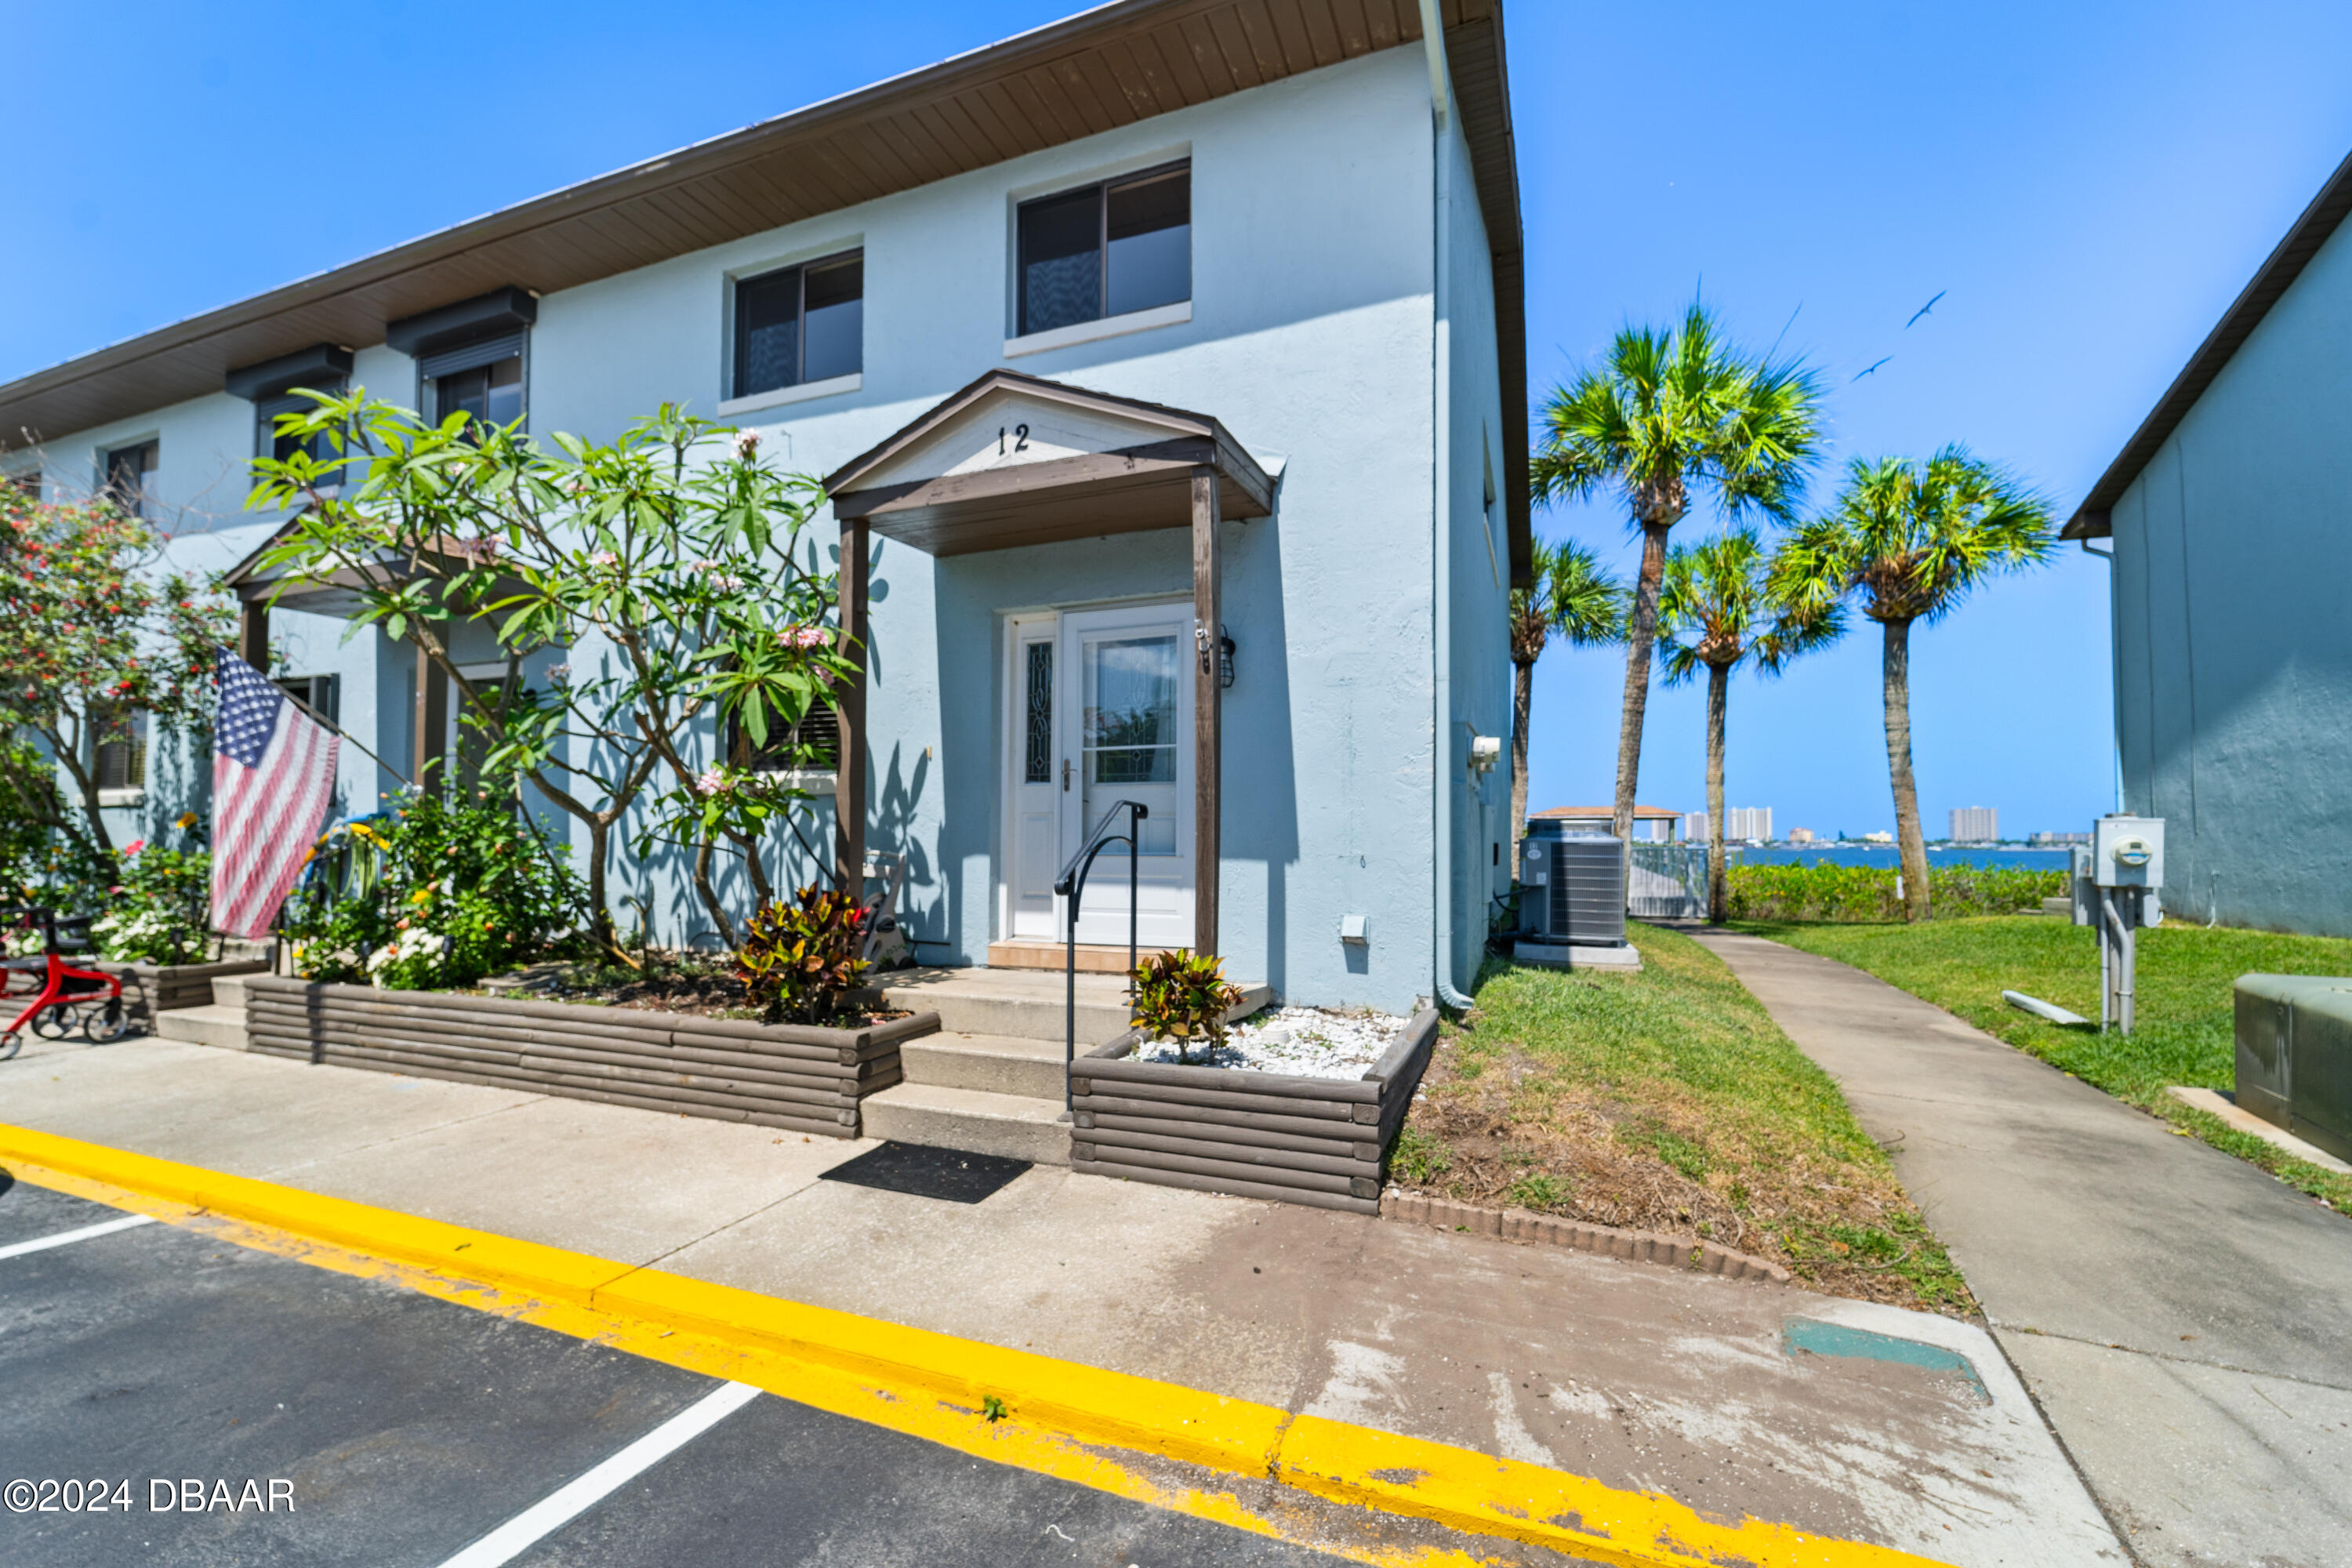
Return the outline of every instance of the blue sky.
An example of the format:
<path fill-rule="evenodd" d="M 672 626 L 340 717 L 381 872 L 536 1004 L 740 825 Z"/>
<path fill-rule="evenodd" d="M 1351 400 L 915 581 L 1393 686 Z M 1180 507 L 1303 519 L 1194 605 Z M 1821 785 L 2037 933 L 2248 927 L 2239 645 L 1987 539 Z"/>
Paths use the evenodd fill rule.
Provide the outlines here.
<path fill-rule="evenodd" d="M 1623 5 L 1522 0 L 1507 10 L 1528 252 L 1531 393 L 1572 372 L 1623 321 L 1667 318 L 1702 288 L 1740 335 L 1806 353 L 1830 383 L 1834 457 L 1923 452 L 1954 439 L 2015 467 L 2070 510 L 2352 142 L 2352 6 L 2278 3 L 1861 4 Z M 466 47 L 443 8 L 386 2 L 330 7 L 110 5 L 104 18 L 59 0 L 8 0 L 9 222 L 0 266 L 0 380 L 549 189 L 1066 15 L 1067 3 L 633 5 L 591 0 L 502 5 Z M 2113 798 L 2105 567 L 2070 548 L 2053 567 L 1994 587 L 1914 642 L 1912 661 L 1921 800 L 1933 833 L 1949 805 L 1996 805 L 2009 832 L 2081 826 Z M 1730 797 L 1823 832 L 1892 826 L 1879 715 L 1878 647 L 1871 627 L 1773 683 L 1740 679 L 1730 707 Z M 1531 775 L 1536 805 L 1606 801 L 1612 789 L 1622 659 L 1556 650 L 1538 668 Z M 1701 703 L 1693 690 L 1654 695 L 1641 787 L 1644 802 L 1692 808 L 1701 801 Z M 1591 541 L 1630 566 L 1634 551 L 1612 507 L 1539 512 L 1539 531 Z M 1941 289 L 1934 312 L 1906 331 L 1905 319 Z"/>

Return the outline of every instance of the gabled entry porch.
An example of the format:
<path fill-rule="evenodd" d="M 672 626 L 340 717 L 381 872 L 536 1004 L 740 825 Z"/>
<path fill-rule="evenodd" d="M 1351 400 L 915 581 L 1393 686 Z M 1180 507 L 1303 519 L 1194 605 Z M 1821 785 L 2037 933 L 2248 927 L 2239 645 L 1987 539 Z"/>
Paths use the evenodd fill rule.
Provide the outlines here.
<path fill-rule="evenodd" d="M 1213 416 L 997 370 L 960 390 L 825 480 L 841 531 L 841 616 L 857 671 L 836 695 L 843 738 L 836 795 L 836 871 L 852 886 L 865 864 L 871 744 L 866 703 L 869 572 L 875 533 L 937 558 L 1183 528 L 1191 536 L 1191 595 L 1055 604 L 1047 586 L 1037 599 L 1003 606 L 1000 646 L 955 650 L 957 658 L 997 662 L 1004 722 L 997 729 L 994 938 L 1017 944 L 1059 941 L 1063 917 L 1051 888 L 1059 867 L 1118 800 L 1138 800 L 1149 810 L 1136 867 L 1138 934 L 1144 944 L 1217 952 L 1223 780 L 1222 522 L 1270 516 L 1276 481 Z M 1129 867 L 1106 863 L 1085 898 L 1081 941 L 1125 945 Z"/>

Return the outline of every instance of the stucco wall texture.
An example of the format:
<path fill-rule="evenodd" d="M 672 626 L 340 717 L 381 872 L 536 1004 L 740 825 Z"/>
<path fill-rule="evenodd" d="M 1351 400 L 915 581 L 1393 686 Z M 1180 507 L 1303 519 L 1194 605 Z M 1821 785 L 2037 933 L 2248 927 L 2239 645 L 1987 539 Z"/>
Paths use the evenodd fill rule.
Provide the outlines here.
<path fill-rule="evenodd" d="M 821 475 L 874 445 L 960 386 L 996 365 L 1215 416 L 1281 479 L 1274 518 L 1225 524 L 1224 618 L 1238 646 L 1236 683 L 1225 693 L 1222 925 L 1229 972 L 1302 1002 L 1404 1010 L 1433 988 L 1434 366 L 1436 247 L 1450 245 L 1453 367 L 1447 496 L 1453 682 L 1454 984 L 1474 977 L 1496 891 L 1507 791 L 1466 773 L 1469 736 L 1503 734 L 1507 714 L 1502 423 L 1487 252 L 1466 156 L 1454 142 L 1452 218 L 1440 232 L 1426 67 L 1419 49 L 1398 48 L 544 298 L 530 340 L 530 426 L 607 439 L 667 399 L 712 416 L 722 395 L 730 278 L 857 246 L 866 255 L 864 363 L 859 389 L 733 416 L 782 467 Z M 997 933 L 1005 616 L 1016 611 L 1190 595 L 1188 537 L 1173 531 L 937 560 L 879 539 L 874 563 L 870 846 L 909 852 L 911 932 L 927 962 L 979 963 Z M 1192 321 L 1010 358 L 1013 207 L 1028 196 L 1183 156 L 1193 169 Z M 152 434 L 163 441 L 161 484 L 181 554 L 236 558 L 275 521 L 239 512 L 253 439 L 251 405 L 222 395 L 48 443 L 51 475 L 95 472 L 104 449 Z M 341 673 L 344 719 L 394 770 L 407 767 L 411 650 L 315 616 L 273 616 L 295 673 Z M 684 942 L 707 922 L 675 856 L 616 865 L 614 895 L 644 899 L 657 939 Z M 417 396 L 413 363 L 380 345 L 361 353 L 354 380 L 400 403 Z M 347 753 L 344 809 L 362 815 L 396 778 Z M 1370 916 L 1369 945 L 1341 944 L 1338 925 L 1350 912 Z M 778 837 L 785 879 L 808 868 L 788 834 Z M 144 816 L 163 821 L 182 805 L 152 790 Z M 830 846 L 830 810 L 818 810 L 811 842 Z M 572 648 L 568 662 L 593 668 L 598 650 Z"/>
<path fill-rule="evenodd" d="M 2352 234 L 2339 228 L 2221 372 L 2112 510 L 2116 736 L 2125 809 L 2167 819 L 2166 918 L 2336 935 L 2352 932 L 2352 446 L 2344 439 L 2345 411 L 2352 406 Z"/>

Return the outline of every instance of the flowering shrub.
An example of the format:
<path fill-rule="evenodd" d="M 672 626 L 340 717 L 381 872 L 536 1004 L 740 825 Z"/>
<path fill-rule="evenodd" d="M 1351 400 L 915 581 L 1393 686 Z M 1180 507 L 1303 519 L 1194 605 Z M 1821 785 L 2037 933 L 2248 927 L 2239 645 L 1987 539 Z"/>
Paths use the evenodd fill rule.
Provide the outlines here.
<path fill-rule="evenodd" d="M 389 814 L 335 825 L 320 841 L 302 885 L 289 902 L 285 927 L 298 973 L 315 980 L 364 981 L 388 990 L 457 987 L 557 951 L 581 904 L 579 880 L 546 850 L 500 792 L 488 791 L 467 801 L 409 795 Z"/>
<path fill-rule="evenodd" d="M 380 989 L 412 990 L 431 988 L 447 967 L 454 944 L 449 936 L 437 935 L 419 924 L 408 926 L 392 942 L 376 949 L 366 960 L 364 969 L 371 984 Z"/>
<path fill-rule="evenodd" d="M 137 841 L 121 851 L 120 880 L 110 888 L 106 910 L 94 922 L 90 931 L 102 956 L 111 961 L 169 963 L 202 961 L 208 929 L 210 857 L 201 850 L 181 851 Z"/>

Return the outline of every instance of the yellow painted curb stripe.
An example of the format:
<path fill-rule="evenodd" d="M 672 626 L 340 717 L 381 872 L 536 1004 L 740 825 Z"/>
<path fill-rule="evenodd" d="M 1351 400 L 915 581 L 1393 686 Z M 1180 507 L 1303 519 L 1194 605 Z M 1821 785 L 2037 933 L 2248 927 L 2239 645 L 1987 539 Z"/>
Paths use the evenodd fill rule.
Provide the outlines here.
<path fill-rule="evenodd" d="M 987 1458 L 1264 1533 L 1288 1533 L 1229 1496 L 1177 1491 L 1128 1470 L 1097 1447 L 1162 1458 L 1378 1510 L 1633 1568 L 1714 1563 L 1770 1568 L 1892 1568 L 1932 1560 L 1752 1519 L 1721 1525 L 1669 1499 L 1469 1450 L 1307 1415 L 1168 1384 L 801 1303 L 0 1123 L 0 1159 L 77 1180 L 40 1183 L 74 1190 L 88 1182 L 152 1201 L 133 1205 L 169 1220 L 215 1216 L 296 1238 L 292 1246 L 264 1233 L 234 1239 L 355 1274 L 389 1274 L 414 1288 L 673 1363 L 755 1384 L 789 1398 Z M 1466 1562 L 1457 1552 L 1349 1552 L 1365 1562 Z M 1013 1418 L 987 1423 L 981 1415 L 987 1399 L 1000 1399 Z M 299 1243 L 321 1244 L 343 1256 L 320 1256 Z"/>

